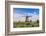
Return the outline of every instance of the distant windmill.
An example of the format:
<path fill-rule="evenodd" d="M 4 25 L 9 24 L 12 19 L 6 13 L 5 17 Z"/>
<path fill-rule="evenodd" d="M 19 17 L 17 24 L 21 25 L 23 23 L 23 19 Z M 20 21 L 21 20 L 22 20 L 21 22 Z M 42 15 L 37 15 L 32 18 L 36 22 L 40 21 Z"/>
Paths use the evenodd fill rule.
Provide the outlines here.
<path fill-rule="evenodd" d="M 28 18 L 33 16 L 30 15 L 29 17 L 28 14 L 24 14 L 27 16 L 23 16 L 21 17 L 26 17 L 26 18 L 25 22 L 29 22 L 28 19 Z"/>

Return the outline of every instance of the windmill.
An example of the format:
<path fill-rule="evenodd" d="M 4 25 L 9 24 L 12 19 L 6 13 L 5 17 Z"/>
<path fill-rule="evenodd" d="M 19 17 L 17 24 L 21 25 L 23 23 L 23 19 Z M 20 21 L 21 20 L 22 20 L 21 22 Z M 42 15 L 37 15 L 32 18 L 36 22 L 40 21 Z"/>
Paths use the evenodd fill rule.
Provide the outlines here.
<path fill-rule="evenodd" d="M 23 16 L 21 17 L 26 17 L 26 18 L 25 22 L 29 22 L 28 18 L 33 16 L 30 15 L 29 17 L 28 14 L 24 14 L 27 16 Z"/>

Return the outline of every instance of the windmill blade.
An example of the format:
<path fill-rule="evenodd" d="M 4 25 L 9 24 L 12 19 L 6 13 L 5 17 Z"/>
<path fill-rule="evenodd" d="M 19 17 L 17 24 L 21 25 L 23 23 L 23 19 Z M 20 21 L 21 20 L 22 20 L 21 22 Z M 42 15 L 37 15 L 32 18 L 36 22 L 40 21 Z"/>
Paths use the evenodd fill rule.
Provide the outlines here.
<path fill-rule="evenodd" d="M 21 17 L 25 17 L 27 16 L 23 16 Z"/>
<path fill-rule="evenodd" d="M 29 16 L 27 17 L 31 17 L 33 16 Z"/>
<path fill-rule="evenodd" d="M 27 16 L 20 16 L 22 17 L 26 17 Z M 32 17 L 33 16 L 29 16 L 27 17 Z"/>

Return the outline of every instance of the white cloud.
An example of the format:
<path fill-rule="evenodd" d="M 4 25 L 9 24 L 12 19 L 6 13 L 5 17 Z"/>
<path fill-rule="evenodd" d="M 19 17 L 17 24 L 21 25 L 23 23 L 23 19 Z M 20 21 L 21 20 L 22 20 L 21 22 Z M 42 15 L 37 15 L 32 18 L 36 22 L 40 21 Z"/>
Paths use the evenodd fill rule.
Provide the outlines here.
<path fill-rule="evenodd" d="M 22 21 L 24 22 L 25 21 L 25 17 L 21 17 L 26 15 L 18 14 L 14 14 L 13 18 L 14 16 L 13 20 L 14 18 L 14 21 L 18 22 L 19 21 L 23 22 Z M 30 22 L 30 20 L 35 21 L 38 19 L 39 19 L 39 15 L 37 15 L 32 13 L 27 15 L 31 16 L 33 16 L 28 18 L 29 20 Z"/>
<path fill-rule="evenodd" d="M 21 17 L 25 15 L 19 14 L 14 14 L 13 19 L 14 21 L 18 22 L 19 21 L 23 21 L 24 22 L 25 21 L 25 17 Z"/>
<path fill-rule="evenodd" d="M 38 15 L 31 13 L 31 16 L 33 17 L 29 17 L 29 21 L 32 20 L 33 21 L 37 21 L 35 20 L 39 19 L 39 15 Z"/>
<path fill-rule="evenodd" d="M 33 15 L 32 17 L 32 21 L 37 21 L 35 20 L 39 19 L 39 15 Z"/>

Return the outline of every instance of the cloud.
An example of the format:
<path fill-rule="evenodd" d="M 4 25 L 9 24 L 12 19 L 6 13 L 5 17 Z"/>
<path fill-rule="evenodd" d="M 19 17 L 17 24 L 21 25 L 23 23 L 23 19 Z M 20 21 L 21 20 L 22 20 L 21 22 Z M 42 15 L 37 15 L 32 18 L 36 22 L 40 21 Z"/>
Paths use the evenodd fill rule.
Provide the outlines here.
<path fill-rule="evenodd" d="M 21 17 L 25 15 L 19 14 L 14 14 L 13 16 L 13 20 L 17 22 L 20 21 L 26 22 L 25 21 L 25 17 Z"/>
<path fill-rule="evenodd" d="M 25 18 L 26 19 L 24 16 L 26 15 L 22 14 L 14 14 L 13 16 L 13 20 L 17 22 L 19 21 L 24 22 L 25 22 Z M 36 13 L 28 13 L 28 16 L 33 16 L 28 18 L 29 20 L 30 22 L 30 20 L 35 21 L 38 19 L 39 19 L 39 15 L 36 15 Z M 22 18 L 22 16 L 23 16 L 23 17 Z"/>
<path fill-rule="evenodd" d="M 39 15 L 38 15 L 35 13 L 31 13 L 31 16 L 33 17 L 29 17 L 29 22 L 30 20 L 35 21 L 39 19 Z"/>

